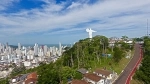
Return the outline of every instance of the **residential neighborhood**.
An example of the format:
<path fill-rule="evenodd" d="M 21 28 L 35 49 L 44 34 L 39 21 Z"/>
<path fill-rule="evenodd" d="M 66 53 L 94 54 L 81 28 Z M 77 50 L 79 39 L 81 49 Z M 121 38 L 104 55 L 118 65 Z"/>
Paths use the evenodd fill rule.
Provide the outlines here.
<path fill-rule="evenodd" d="M 93 72 L 88 72 L 86 69 L 82 68 L 78 70 L 79 72 L 83 74 L 83 78 L 80 80 L 75 80 L 77 79 L 72 80 L 71 84 L 79 84 L 77 83 L 82 84 L 111 84 L 115 81 L 118 76 L 117 73 L 110 71 L 102 69 L 97 69 L 92 73 Z"/>
<path fill-rule="evenodd" d="M 58 47 L 52 46 L 54 47 L 47 47 L 47 45 L 38 46 L 37 42 L 32 48 L 32 46 L 28 46 L 26 47 L 22 45 L 19 42 L 18 45 L 16 48 L 9 46 L 9 44 L 8 43 L 4 44 L 0 43 L 0 78 L 4 78 L 10 75 L 13 69 L 16 67 L 18 68 L 23 66 L 27 69 L 38 67 L 40 64 L 41 63 L 47 63 L 47 64 L 51 62 L 55 62 L 60 58 L 62 54 L 65 50 L 64 51 L 65 46 L 62 46 L 60 42 Z"/>
<path fill-rule="evenodd" d="M 34 73 L 22 74 L 21 74 L 15 77 L 11 78 L 9 84 L 37 84 L 38 76 L 36 72 L 32 72 Z"/>

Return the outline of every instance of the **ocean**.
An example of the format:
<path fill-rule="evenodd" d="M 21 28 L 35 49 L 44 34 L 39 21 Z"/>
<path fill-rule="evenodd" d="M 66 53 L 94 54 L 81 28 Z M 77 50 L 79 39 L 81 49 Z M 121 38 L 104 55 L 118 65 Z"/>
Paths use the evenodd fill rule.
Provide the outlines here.
<path fill-rule="evenodd" d="M 46 46 L 49 47 L 55 47 L 53 46 L 58 47 L 59 47 L 59 44 L 38 44 L 38 46 L 48 45 Z M 33 47 L 34 47 L 34 44 L 23 44 L 20 46 L 30 47 L 28 46 Z M 71 44 L 61 44 L 61 46 L 66 46 L 71 47 Z M 16 45 L 11 45 L 11 46 L 15 47 L 19 47 Z"/>

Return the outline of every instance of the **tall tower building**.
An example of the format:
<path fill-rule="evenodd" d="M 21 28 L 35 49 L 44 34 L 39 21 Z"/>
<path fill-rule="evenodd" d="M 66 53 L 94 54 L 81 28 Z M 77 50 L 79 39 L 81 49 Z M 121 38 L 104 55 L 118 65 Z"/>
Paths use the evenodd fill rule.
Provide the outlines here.
<path fill-rule="evenodd" d="M 44 47 L 44 54 L 45 56 L 48 50 L 47 46 L 45 44 Z"/>
<path fill-rule="evenodd" d="M 41 47 L 39 50 L 39 56 L 43 56 L 44 54 L 43 53 L 43 49 Z"/>
<path fill-rule="evenodd" d="M 22 44 L 18 43 L 18 55 L 21 56 L 21 45 Z"/>
<path fill-rule="evenodd" d="M 9 45 L 8 49 L 8 53 L 11 54 L 12 54 L 12 49 Z"/>
<path fill-rule="evenodd" d="M 38 56 L 38 45 L 39 44 L 35 43 L 34 50 L 34 55 L 37 56 Z"/>
<path fill-rule="evenodd" d="M 23 46 L 24 54 L 26 57 L 27 53 L 27 48 Z"/>
<path fill-rule="evenodd" d="M 8 41 L 6 44 L 6 53 L 8 53 Z"/>
<path fill-rule="evenodd" d="M 18 43 L 18 49 L 21 50 L 21 45 L 22 44 Z"/>
<path fill-rule="evenodd" d="M 2 45 L 2 53 L 6 52 L 5 51 L 5 47 L 6 46 Z"/>

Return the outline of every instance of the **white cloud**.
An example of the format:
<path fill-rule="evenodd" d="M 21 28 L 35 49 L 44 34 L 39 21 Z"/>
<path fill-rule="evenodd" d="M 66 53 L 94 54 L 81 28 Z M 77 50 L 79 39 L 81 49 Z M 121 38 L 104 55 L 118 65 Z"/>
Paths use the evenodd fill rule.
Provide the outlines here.
<path fill-rule="evenodd" d="M 13 35 L 18 35 L 30 32 L 41 32 L 53 29 L 62 28 L 66 28 L 66 30 L 64 30 L 52 33 L 50 34 L 56 34 L 64 32 L 65 33 L 69 31 L 73 31 L 86 29 L 88 27 L 95 29 L 100 32 L 101 30 L 106 29 L 111 29 L 116 28 L 121 29 L 121 28 L 125 30 L 128 26 L 129 27 L 133 25 L 136 25 L 139 32 L 141 26 L 145 27 L 146 21 L 147 18 L 150 17 L 150 7 L 150 0 L 143 0 L 145 1 L 139 0 L 108 0 L 100 2 L 90 5 L 86 3 L 80 7 L 82 3 L 77 2 L 73 2 L 69 7 L 68 5 L 68 9 L 64 9 L 65 7 L 65 3 L 57 4 L 50 0 L 44 0 L 47 4 L 48 5 L 43 5 L 43 9 L 21 10 L 20 12 L 7 15 L 5 14 L 0 14 L 0 24 L 1 30 L 0 32 L 9 33 Z M 95 23 L 90 23 L 82 27 L 78 26 L 78 24 L 84 23 L 92 21 L 93 20 L 99 20 L 99 22 Z M 121 32 L 126 34 L 129 32 Z M 140 30 L 143 31 L 144 32 L 145 30 Z M 72 10 L 67 10 L 70 9 Z M 105 23 L 100 23 L 103 22 Z"/>
<path fill-rule="evenodd" d="M 78 7 L 82 5 L 81 3 L 72 2 L 72 3 L 67 9 L 77 8 Z"/>
<path fill-rule="evenodd" d="M 7 7 L 14 5 L 12 3 L 20 1 L 18 0 L 0 0 L 0 11 L 3 10 L 7 9 Z"/>

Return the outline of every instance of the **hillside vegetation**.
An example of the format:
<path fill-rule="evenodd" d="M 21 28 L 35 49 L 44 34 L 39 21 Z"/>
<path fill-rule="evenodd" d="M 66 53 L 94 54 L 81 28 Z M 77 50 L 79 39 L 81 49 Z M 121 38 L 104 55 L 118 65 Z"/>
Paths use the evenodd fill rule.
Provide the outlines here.
<path fill-rule="evenodd" d="M 57 62 L 48 64 L 44 64 L 38 69 L 39 77 L 39 81 L 38 79 L 39 84 L 46 84 L 51 83 L 56 84 L 60 83 L 60 82 L 65 84 L 68 81 L 72 79 L 81 79 L 82 77 L 82 75 L 76 71 L 80 68 L 85 68 L 90 71 L 92 71 L 96 68 L 104 68 L 110 70 L 115 70 L 120 73 L 123 68 L 119 69 L 120 67 L 120 60 L 122 60 L 122 58 L 127 59 L 125 58 L 124 58 L 126 53 L 127 52 L 132 49 L 133 49 L 133 46 L 131 46 L 123 42 L 117 43 L 116 43 L 114 48 L 108 47 L 108 38 L 104 36 L 96 36 L 92 38 L 94 39 L 83 39 L 78 41 L 80 42 L 76 42 L 71 48 L 66 48 L 66 51 L 63 53 L 62 58 L 60 58 Z M 111 56 L 108 56 L 108 54 L 111 54 Z M 119 45 L 120 43 L 121 45 L 121 46 Z"/>
<path fill-rule="evenodd" d="M 150 84 L 150 37 L 144 37 L 144 43 L 143 47 L 144 51 L 144 57 L 142 61 L 142 64 L 138 71 L 136 71 L 136 73 L 133 78 L 134 78 L 134 82 L 136 82 L 136 84 L 142 84 L 140 83 L 146 84 Z"/>
<path fill-rule="evenodd" d="M 23 73 L 27 73 L 35 71 L 38 73 L 38 83 L 41 84 L 60 84 L 58 83 L 66 84 L 69 80 L 74 79 L 81 79 L 82 77 L 82 75 L 78 72 L 76 71 L 80 68 L 85 68 L 90 71 L 92 71 L 96 69 L 97 68 L 103 68 L 108 70 L 112 70 L 118 73 L 119 74 L 124 67 L 128 62 L 131 59 L 126 59 L 125 57 L 126 53 L 133 49 L 133 44 L 132 46 L 127 44 L 123 42 L 116 42 L 115 46 L 113 47 L 108 47 L 108 38 L 104 36 L 98 36 L 100 35 L 93 37 L 92 39 L 88 39 L 88 38 L 80 40 L 77 42 L 71 47 L 67 47 L 61 58 L 59 59 L 54 63 L 47 64 L 43 63 L 40 64 L 40 66 L 32 69 L 27 70 L 23 70 L 22 72 L 15 73 L 15 75 Z M 14 76 L 13 74 L 12 76 Z"/>

